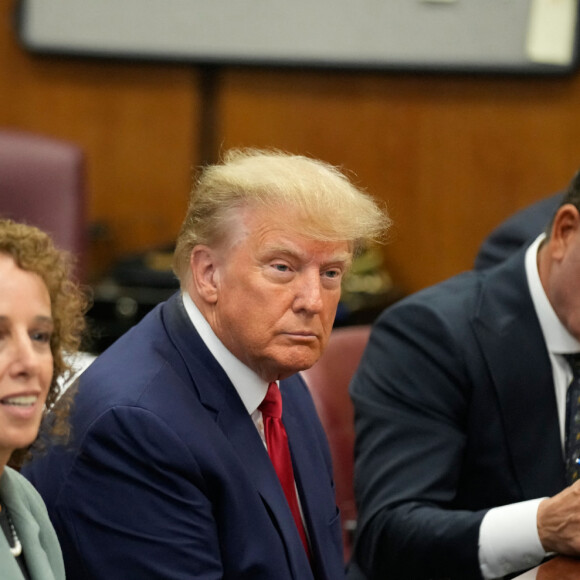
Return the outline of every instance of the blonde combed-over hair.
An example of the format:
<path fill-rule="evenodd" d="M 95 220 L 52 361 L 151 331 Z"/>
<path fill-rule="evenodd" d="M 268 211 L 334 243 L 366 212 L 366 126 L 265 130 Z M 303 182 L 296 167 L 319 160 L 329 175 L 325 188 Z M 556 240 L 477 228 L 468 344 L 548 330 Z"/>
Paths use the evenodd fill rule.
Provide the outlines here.
<path fill-rule="evenodd" d="M 286 212 L 301 216 L 300 234 L 322 241 L 348 241 L 354 254 L 369 243 L 382 240 L 390 223 L 388 215 L 371 196 L 353 184 L 341 169 L 325 162 L 300 155 L 295 155 L 276 150 L 234 149 L 226 153 L 221 162 L 204 168 L 193 186 L 185 219 L 178 237 L 174 257 L 174 270 L 183 287 L 189 275 L 189 261 L 193 248 L 200 244 L 211 246 L 223 241 L 227 236 L 229 219 L 234 211 L 250 206 L 270 209 L 274 212 Z"/>

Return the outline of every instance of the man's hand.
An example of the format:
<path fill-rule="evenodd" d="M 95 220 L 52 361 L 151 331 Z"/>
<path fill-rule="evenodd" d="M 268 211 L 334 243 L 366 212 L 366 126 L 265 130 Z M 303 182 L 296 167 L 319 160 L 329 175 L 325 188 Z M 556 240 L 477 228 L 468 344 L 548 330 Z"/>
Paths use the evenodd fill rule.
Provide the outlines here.
<path fill-rule="evenodd" d="M 578 556 L 580 552 L 580 480 L 553 497 L 543 500 L 539 505 L 537 515 L 537 524 L 539 537 L 543 547 L 548 552 L 556 552 L 562 554 Z"/>

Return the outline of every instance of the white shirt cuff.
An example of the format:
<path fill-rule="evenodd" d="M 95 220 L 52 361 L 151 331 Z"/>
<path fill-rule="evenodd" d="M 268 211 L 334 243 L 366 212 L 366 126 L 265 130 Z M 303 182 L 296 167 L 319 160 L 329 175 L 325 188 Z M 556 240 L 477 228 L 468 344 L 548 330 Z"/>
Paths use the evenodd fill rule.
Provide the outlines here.
<path fill-rule="evenodd" d="M 537 530 L 537 512 L 539 504 L 545 498 L 541 498 L 499 507 L 489 510 L 484 517 L 480 526 L 479 543 L 479 559 L 481 571 L 486 580 L 496 579 L 517 571 L 537 566 L 547 554 L 542 547 Z"/>

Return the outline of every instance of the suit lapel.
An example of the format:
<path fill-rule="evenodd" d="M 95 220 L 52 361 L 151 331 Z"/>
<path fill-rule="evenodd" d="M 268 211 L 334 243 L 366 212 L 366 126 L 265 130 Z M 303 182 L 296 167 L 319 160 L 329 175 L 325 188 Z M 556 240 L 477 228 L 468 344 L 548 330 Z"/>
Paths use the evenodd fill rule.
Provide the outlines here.
<path fill-rule="evenodd" d="M 506 437 L 515 473 L 524 497 L 540 497 L 556 493 L 565 487 L 564 468 L 556 403 L 551 366 L 545 343 L 529 292 L 524 267 L 524 254 L 523 250 L 503 265 L 503 272 L 496 282 L 495 270 L 483 283 L 480 305 L 473 324 L 496 389 Z M 507 269 L 511 273 L 504 279 Z M 486 292 L 492 286 L 494 291 Z"/>
<path fill-rule="evenodd" d="M 312 572 L 284 494 L 266 449 L 254 424 L 238 394 L 225 372 L 209 351 L 188 318 L 181 301 L 174 298 L 165 305 L 163 316 L 167 330 L 189 372 L 188 380 L 194 385 L 201 402 L 214 417 L 216 422 L 235 450 L 247 472 L 248 478 L 252 480 L 285 544 L 290 569 L 297 580 L 307 580 L 312 577 Z"/>
<path fill-rule="evenodd" d="M 283 419 L 290 443 L 295 478 L 299 493 L 304 517 L 308 530 L 309 538 L 318 578 L 343 578 L 344 569 L 335 567 L 335 561 L 328 555 L 336 553 L 340 567 L 342 562 L 340 541 L 336 546 L 332 542 L 331 518 L 337 509 L 331 493 L 333 504 L 329 505 L 329 489 L 325 482 L 326 473 L 322 472 L 325 459 L 321 456 L 320 447 L 316 443 L 318 436 L 314 427 L 310 428 L 318 418 L 312 405 L 312 416 L 308 416 L 308 408 L 297 395 L 303 386 L 295 383 L 298 379 L 290 379 L 281 384 L 284 404 Z"/>
<path fill-rule="evenodd" d="M 0 538 L 0 578 L 3 580 L 22 580 L 22 573 L 15 559 L 12 555 L 9 550 L 8 542 L 3 535 Z M 50 575 L 46 578 L 51 579 L 54 578 Z M 51 574 L 50 568 L 47 568 L 49 574 Z M 43 578 L 43 576 L 35 576 L 39 578 Z M 33 574 L 31 578 L 36 578 Z"/>
<path fill-rule="evenodd" d="M 0 488 L 3 500 L 7 507 L 25 552 L 26 563 L 32 579 L 39 578 L 46 580 L 54 580 L 54 575 L 51 564 L 45 551 L 40 542 L 40 528 L 38 523 L 22 502 L 21 494 L 12 480 L 14 476 L 6 470 L 2 476 Z M 22 574 L 14 557 L 10 554 L 8 543 L 3 533 L 0 530 L 0 572 L 0 578 L 8 580 L 12 579 L 16 580 L 22 578 Z"/>
<path fill-rule="evenodd" d="M 41 578 L 44 580 L 53 580 L 54 578 L 51 566 L 46 553 L 41 547 L 39 538 L 40 530 L 38 525 L 28 512 L 21 511 L 16 505 L 10 509 L 10 513 L 15 527 L 18 531 L 18 535 L 25 550 L 26 564 L 32 578 Z"/>
<path fill-rule="evenodd" d="M 304 550 L 293 518 L 277 476 L 266 449 L 250 417 L 240 401 L 240 407 L 224 404 L 218 414 L 217 421 L 220 427 L 235 449 L 246 469 L 249 478 L 253 481 L 258 492 L 262 498 L 275 525 L 283 539 L 288 557 L 289 565 L 296 579 L 307 579 L 311 577 L 310 566 Z"/>

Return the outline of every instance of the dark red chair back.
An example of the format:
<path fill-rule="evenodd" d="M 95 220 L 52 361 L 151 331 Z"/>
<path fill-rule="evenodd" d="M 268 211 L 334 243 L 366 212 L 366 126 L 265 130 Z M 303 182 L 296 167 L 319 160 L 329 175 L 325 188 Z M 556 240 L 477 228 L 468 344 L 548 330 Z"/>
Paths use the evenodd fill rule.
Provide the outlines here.
<path fill-rule="evenodd" d="M 86 205 L 85 157 L 81 148 L 74 143 L 29 132 L 10 130 L 0 130 L 0 215 L 36 226 L 51 234 L 57 246 L 72 253 L 77 261 L 77 274 L 82 278 L 83 260 L 86 248 L 87 224 L 85 212 Z"/>
<path fill-rule="evenodd" d="M 337 328 L 333 330 L 327 348 L 317 363 L 311 368 L 302 372 L 310 390 L 322 424 L 324 428 L 329 442 L 333 464 L 337 504 L 341 512 L 345 560 L 349 559 L 352 546 L 352 538 L 356 524 L 356 510 L 353 479 L 354 463 L 354 412 L 348 391 L 349 383 L 359 363 L 370 334 L 370 325 Z"/>

